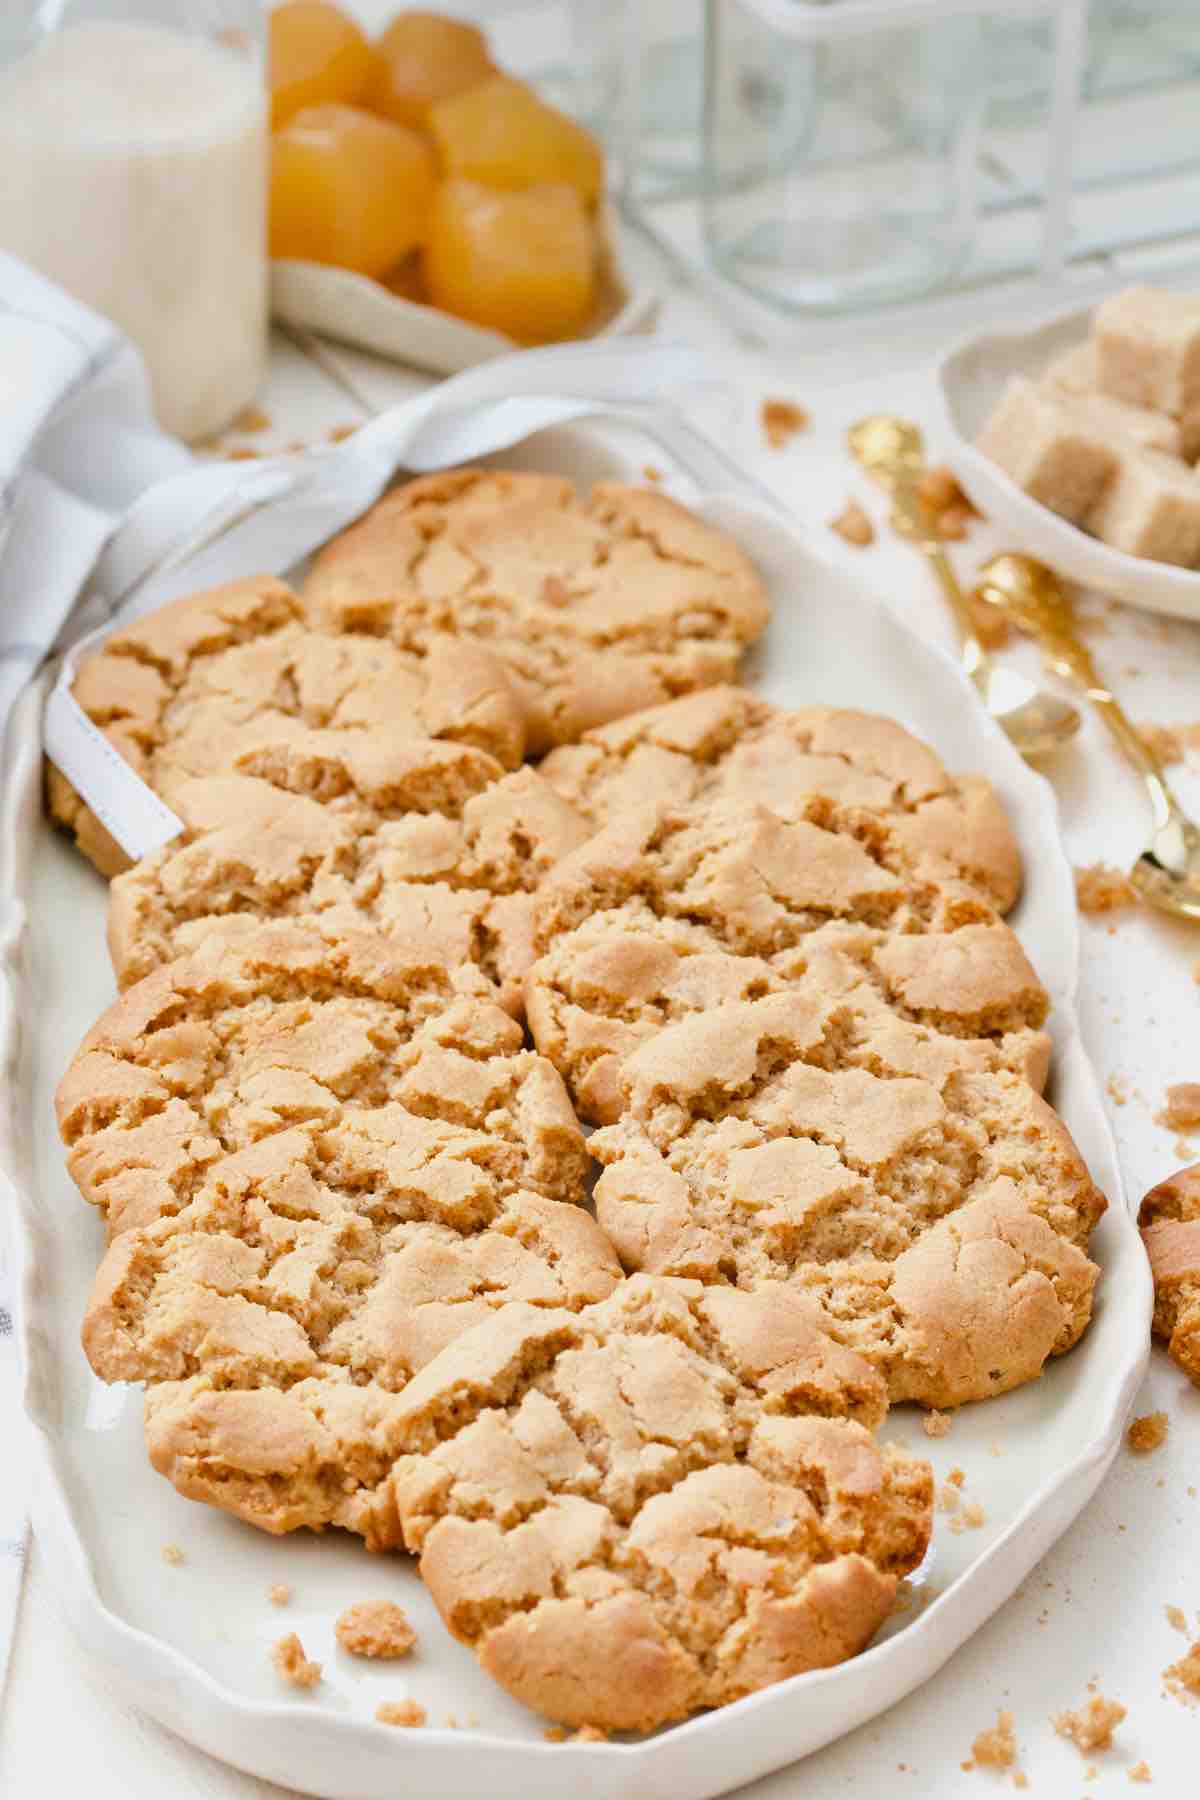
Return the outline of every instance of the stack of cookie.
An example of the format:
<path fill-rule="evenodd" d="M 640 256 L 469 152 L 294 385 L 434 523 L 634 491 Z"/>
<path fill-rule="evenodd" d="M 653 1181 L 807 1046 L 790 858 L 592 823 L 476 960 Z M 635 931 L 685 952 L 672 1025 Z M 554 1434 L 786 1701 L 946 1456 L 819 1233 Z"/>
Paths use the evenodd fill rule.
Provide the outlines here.
<path fill-rule="evenodd" d="M 728 683 L 768 614 L 759 579 L 739 547 L 660 494 L 604 485 L 586 501 L 550 478 L 458 471 L 396 490 L 319 556 L 303 597 L 265 579 L 184 600 L 112 639 L 79 673 L 80 703 L 187 824 L 181 837 L 112 881 L 109 940 L 122 997 L 87 1036 L 59 1090 L 71 1174 L 111 1232 L 84 1328 L 86 1353 L 103 1378 L 144 1382 L 150 1459 L 183 1491 L 275 1532 L 334 1525 L 414 1552 L 447 1624 L 510 1691 L 562 1723 L 645 1729 L 853 1654 L 870 1640 L 930 1537 L 929 1467 L 873 1439 L 892 1399 L 956 1405 L 1031 1379 L 1086 1326 L 1096 1274 L 1085 1245 L 1103 1203 L 1040 1089 L 1047 1071 L 1046 996 L 1000 913 L 1016 901 L 1020 859 L 996 797 L 888 721 L 819 707 L 785 713 Z M 106 873 L 123 861 L 78 797 L 52 775 L 50 806 Z M 589 1149 L 603 1165 L 593 1218 L 586 1205 Z"/>

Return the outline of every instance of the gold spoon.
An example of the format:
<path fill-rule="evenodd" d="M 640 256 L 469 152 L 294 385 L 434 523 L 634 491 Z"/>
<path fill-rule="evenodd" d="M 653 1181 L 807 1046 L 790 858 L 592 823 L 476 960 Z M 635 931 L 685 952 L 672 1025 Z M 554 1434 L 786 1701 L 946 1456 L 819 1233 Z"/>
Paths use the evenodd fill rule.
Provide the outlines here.
<path fill-rule="evenodd" d="M 1101 716 L 1125 758 L 1144 780 L 1153 813 L 1152 839 L 1130 871 L 1130 880 L 1145 900 L 1164 911 L 1200 922 L 1200 831 L 1183 810 L 1167 783 L 1160 760 L 1141 736 L 1100 676 L 1089 651 L 1077 635 L 1070 603 L 1057 576 L 1045 565 L 1022 553 L 1002 553 L 981 568 L 976 595 L 1001 610 L 1039 643 L 1046 665 L 1055 673 L 1078 683 Z"/>
<path fill-rule="evenodd" d="M 958 623 L 962 641 L 962 664 L 987 709 L 1024 757 L 1035 757 L 1054 750 L 1075 735 L 1081 723 L 1080 711 L 1071 703 L 1040 689 L 1017 672 L 995 665 L 979 640 L 969 605 L 921 498 L 919 485 L 925 467 L 921 434 L 915 423 L 885 413 L 866 418 L 849 429 L 848 446 L 865 471 L 889 492 L 892 503 L 891 519 L 894 528 L 925 556 Z"/>

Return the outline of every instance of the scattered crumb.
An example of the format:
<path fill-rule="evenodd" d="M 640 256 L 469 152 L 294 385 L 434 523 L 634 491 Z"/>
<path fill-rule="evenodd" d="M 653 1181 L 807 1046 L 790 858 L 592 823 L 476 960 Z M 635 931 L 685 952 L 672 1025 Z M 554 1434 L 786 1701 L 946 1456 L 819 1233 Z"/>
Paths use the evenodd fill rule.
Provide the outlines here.
<path fill-rule="evenodd" d="M 1084 1769 L 1083 1779 L 1092 1780 L 1098 1776 L 1099 1772 L 1098 1768 L 1094 1765 L 1089 1765 Z"/>
<path fill-rule="evenodd" d="M 249 405 L 238 414 L 229 428 L 231 431 L 251 434 L 269 429 L 272 423 L 270 416 L 257 406 Z"/>
<path fill-rule="evenodd" d="M 467 1728 L 474 1729 L 478 1727 L 479 1723 L 478 1715 L 473 1714 L 466 1715 L 465 1722 Z"/>
<path fill-rule="evenodd" d="M 1138 1417 L 1132 1421 L 1127 1432 L 1127 1446 L 1134 1454 L 1145 1455 L 1158 1449 L 1166 1442 L 1169 1426 L 1168 1414 L 1160 1411 Z"/>
<path fill-rule="evenodd" d="M 289 1604 L 292 1596 L 290 1587 L 285 1584 L 274 1584 L 267 1589 L 267 1597 L 273 1605 L 281 1607 Z"/>
<path fill-rule="evenodd" d="M 875 528 L 869 516 L 858 502 L 851 497 L 846 504 L 841 513 L 829 521 L 830 528 L 850 544 L 856 547 L 866 547 L 873 543 L 875 538 Z"/>
<path fill-rule="evenodd" d="M 1106 1088 L 1109 1095 L 1115 1105 L 1122 1106 L 1126 1104 L 1128 1099 L 1128 1091 L 1122 1079 L 1114 1074 L 1110 1074 L 1106 1082 Z"/>
<path fill-rule="evenodd" d="M 383 1702 L 376 1708 L 375 1717 L 377 1721 L 389 1725 L 403 1727 L 423 1727 L 427 1721 L 426 1709 L 414 1700 L 408 1699 L 397 1702 Z"/>
<path fill-rule="evenodd" d="M 1186 1635 L 1188 1629 L 1187 1617 L 1182 1608 L 1175 1605 L 1168 1604 L 1165 1608 L 1166 1618 L 1172 1628 Z"/>
<path fill-rule="evenodd" d="M 1174 729 L 1151 722 L 1140 723 L 1136 728 L 1139 736 L 1151 753 L 1163 765 L 1175 764 L 1184 760 L 1184 747 Z"/>
<path fill-rule="evenodd" d="M 924 471 L 918 483 L 918 494 L 922 503 L 930 513 L 939 514 L 950 508 L 960 509 L 970 514 L 976 514 L 976 510 L 951 470 L 945 465 L 934 465 Z"/>
<path fill-rule="evenodd" d="M 560 1726 L 552 1726 L 545 1729 L 543 1733 L 544 1740 L 551 1743 L 561 1743 L 567 1741 L 568 1733 L 565 1728 Z"/>
<path fill-rule="evenodd" d="M 1137 904 L 1137 891 L 1125 874 L 1101 863 L 1088 867 L 1075 869 L 1076 900 L 1079 911 L 1088 915 L 1102 914 Z"/>
<path fill-rule="evenodd" d="M 965 1482 L 965 1473 L 962 1468 L 956 1466 L 950 1470 L 947 1478 L 950 1483 L 961 1489 Z"/>
<path fill-rule="evenodd" d="M 336 444 L 344 441 L 356 433 L 359 427 L 354 423 L 333 426 L 327 433 L 327 438 L 329 442 Z"/>
<path fill-rule="evenodd" d="M 236 445 L 223 450 L 224 459 L 232 461 L 241 461 L 257 459 L 263 453 L 249 446 Z"/>
<path fill-rule="evenodd" d="M 1186 1132 L 1200 1127 L 1200 1082 L 1184 1082 L 1167 1087 L 1164 1107 L 1155 1116 L 1156 1122 L 1171 1130 Z"/>
<path fill-rule="evenodd" d="M 957 1512 L 961 1502 L 961 1497 L 957 1488 L 947 1483 L 938 1488 L 937 1503 L 938 1510 L 949 1513 Z"/>
<path fill-rule="evenodd" d="M 971 1747 L 974 1762 L 961 1764 L 965 1770 L 975 1766 L 1003 1769 L 1011 1768 L 1015 1761 L 1017 1748 L 1013 1728 L 1013 1713 L 1001 1710 L 998 1714 L 996 1726 L 977 1735 Z"/>
<path fill-rule="evenodd" d="M 760 418 L 764 434 L 770 447 L 777 449 L 785 446 L 794 435 L 806 428 L 809 422 L 809 414 L 805 409 L 793 402 L 779 398 L 768 398 L 761 403 Z"/>
<path fill-rule="evenodd" d="M 1149 1783 L 1152 1778 L 1148 1763 L 1143 1760 L 1129 1768 L 1128 1777 L 1131 1781 L 1139 1783 Z"/>
<path fill-rule="evenodd" d="M 1093 1693 L 1084 1706 L 1073 1712 L 1069 1710 L 1051 1717 L 1056 1733 L 1075 1744 L 1082 1754 L 1109 1750 L 1112 1746 L 1114 1728 L 1126 1717 L 1126 1709 L 1119 1703 Z"/>
<path fill-rule="evenodd" d="M 664 479 L 664 473 L 657 465 L 647 464 L 643 466 L 642 474 L 644 479 L 654 484 L 660 484 Z"/>
<path fill-rule="evenodd" d="M 572 1741 L 579 1742 L 608 1742 L 609 1733 L 602 1728 L 591 1724 L 584 1724 L 574 1735 Z"/>
<path fill-rule="evenodd" d="M 395 1660 L 406 1656 L 416 1643 L 416 1635 L 401 1607 L 393 1602 L 385 1600 L 359 1602 L 345 1609 L 336 1620 L 335 1635 L 340 1647 L 354 1655 L 375 1659 Z"/>
<path fill-rule="evenodd" d="M 998 1443 L 992 1442 L 988 1447 L 989 1455 L 995 1458 L 1000 1458 L 1005 1454 L 1003 1446 Z"/>
<path fill-rule="evenodd" d="M 908 1611 L 913 1604 L 917 1596 L 917 1591 L 906 1577 L 898 1582 L 892 1605 L 890 1610 L 892 1615 L 898 1615 Z"/>
<path fill-rule="evenodd" d="M 178 1544 L 171 1542 L 162 1546 L 161 1554 L 163 1561 L 172 1566 L 177 1566 L 184 1563 L 186 1559 L 185 1552 Z"/>
<path fill-rule="evenodd" d="M 1181 1161 L 1189 1161 L 1193 1154 L 1190 1140 L 1179 1136 L 1174 1142 L 1173 1151 L 1176 1157 Z"/>
<path fill-rule="evenodd" d="M 1013 1774 L 1013 1786 L 1019 1789 L 1027 1789 L 1029 1785 L 1028 1777 L 1023 1772 L 1018 1770 Z"/>
<path fill-rule="evenodd" d="M 936 1410 L 931 1410 L 924 1415 L 922 1422 L 922 1427 L 926 1435 L 931 1438 L 940 1438 L 947 1435 L 951 1427 L 951 1420 L 949 1416 Z"/>
<path fill-rule="evenodd" d="M 1010 621 L 1003 611 L 980 596 L 968 593 L 967 600 L 976 636 L 985 648 L 994 649 L 1003 647 L 1010 641 L 1012 630 Z M 947 532 L 946 521 L 952 515 L 942 514 L 940 525 L 942 538 L 966 535 L 964 532 Z"/>
<path fill-rule="evenodd" d="M 450 1712 L 445 1715 L 444 1720 L 444 1726 L 448 1729 L 458 1729 L 458 1722 L 456 1714 Z"/>
<path fill-rule="evenodd" d="M 970 1529 L 980 1529 L 986 1522 L 986 1512 L 978 1503 L 970 1502 L 950 1520 L 952 1530 L 957 1533 Z"/>
<path fill-rule="evenodd" d="M 290 1685 L 300 1689 L 310 1689 L 320 1682 L 322 1674 L 321 1664 L 307 1660 L 300 1639 L 294 1632 L 278 1640 L 272 1648 L 271 1659 L 279 1676 Z"/>
<path fill-rule="evenodd" d="M 1190 1697 L 1200 1698 L 1200 1638 L 1190 1646 L 1185 1656 L 1165 1670 L 1163 1678 L 1169 1691 L 1181 1700 Z"/>

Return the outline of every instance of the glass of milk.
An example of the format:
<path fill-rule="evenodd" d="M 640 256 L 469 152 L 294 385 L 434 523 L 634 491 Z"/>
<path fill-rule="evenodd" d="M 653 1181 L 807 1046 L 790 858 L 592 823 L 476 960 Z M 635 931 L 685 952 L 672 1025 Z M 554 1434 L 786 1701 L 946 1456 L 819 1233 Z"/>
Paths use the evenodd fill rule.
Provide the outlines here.
<path fill-rule="evenodd" d="M 256 0 L 0 0 L 0 248 L 25 260 L 114 322 L 137 344 L 146 361 L 163 427 L 192 441 L 221 428 L 253 397 L 263 375 L 267 332 L 266 210 L 268 150 L 262 17 Z"/>

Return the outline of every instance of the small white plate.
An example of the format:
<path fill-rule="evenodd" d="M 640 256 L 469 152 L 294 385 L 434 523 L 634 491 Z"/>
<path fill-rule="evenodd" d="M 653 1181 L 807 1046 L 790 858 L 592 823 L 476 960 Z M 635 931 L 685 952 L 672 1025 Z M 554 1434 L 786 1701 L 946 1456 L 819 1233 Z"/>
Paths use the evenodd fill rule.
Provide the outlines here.
<path fill-rule="evenodd" d="M 450 375 L 520 347 L 506 335 L 465 322 L 439 309 L 399 297 L 377 281 L 341 268 L 296 260 L 274 260 L 271 272 L 271 306 L 275 319 L 435 374 Z M 621 264 L 617 226 L 610 206 L 601 209 L 601 265 L 597 313 L 581 337 L 614 337 L 650 329 L 658 296 L 646 287 L 633 288 Z"/>
<path fill-rule="evenodd" d="M 1141 558 L 1110 548 L 1021 491 L 997 465 L 979 451 L 974 442 L 1012 376 L 1038 377 L 1054 358 L 1087 338 L 1094 308 L 1090 306 L 1057 315 L 1031 330 L 978 336 L 962 341 L 939 362 L 937 392 L 950 447 L 948 460 L 973 503 L 995 525 L 1012 533 L 1012 546 L 1036 556 L 1067 579 L 1139 607 L 1191 619 L 1200 618 L 1200 572 Z"/>

